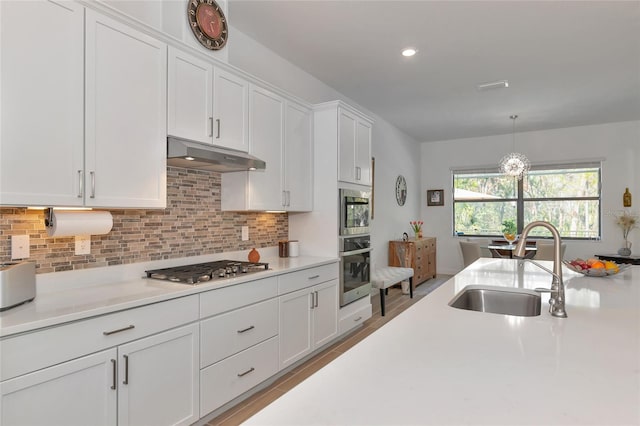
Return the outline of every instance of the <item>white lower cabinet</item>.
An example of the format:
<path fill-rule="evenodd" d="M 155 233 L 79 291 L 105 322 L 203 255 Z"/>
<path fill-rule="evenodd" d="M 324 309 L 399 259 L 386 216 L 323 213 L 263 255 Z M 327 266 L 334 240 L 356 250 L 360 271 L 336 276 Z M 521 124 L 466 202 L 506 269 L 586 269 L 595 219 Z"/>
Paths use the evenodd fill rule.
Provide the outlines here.
<path fill-rule="evenodd" d="M 330 281 L 280 296 L 279 300 L 280 308 L 280 368 L 284 368 L 292 364 L 331 340 L 337 336 L 338 284 L 338 280 L 334 279 Z"/>
<path fill-rule="evenodd" d="M 76 359 L 2 382 L 0 387 L 2 398 L 2 425 L 187 425 L 199 419 L 199 408 L 198 323 L 186 326 Z"/>
<path fill-rule="evenodd" d="M 117 383 L 116 369 L 117 350 L 112 348 L 2 382 L 0 386 L 1 401 L 0 424 L 13 426 L 22 425 L 37 426 L 64 425 L 68 426 L 105 425 L 116 425 L 117 415 L 117 392 L 114 387 Z"/>

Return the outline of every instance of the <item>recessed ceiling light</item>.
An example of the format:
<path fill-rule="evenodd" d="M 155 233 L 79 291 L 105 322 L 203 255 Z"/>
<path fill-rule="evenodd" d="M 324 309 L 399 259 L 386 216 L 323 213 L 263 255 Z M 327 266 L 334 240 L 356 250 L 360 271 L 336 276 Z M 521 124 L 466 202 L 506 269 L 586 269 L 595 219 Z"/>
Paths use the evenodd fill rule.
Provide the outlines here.
<path fill-rule="evenodd" d="M 410 57 L 413 56 L 417 53 L 417 49 L 413 48 L 406 48 L 402 50 L 402 55 L 406 57 Z"/>
<path fill-rule="evenodd" d="M 508 80 L 500 80 L 498 81 L 489 82 L 478 84 L 476 89 L 480 91 L 507 88 L 509 87 L 509 83 Z"/>

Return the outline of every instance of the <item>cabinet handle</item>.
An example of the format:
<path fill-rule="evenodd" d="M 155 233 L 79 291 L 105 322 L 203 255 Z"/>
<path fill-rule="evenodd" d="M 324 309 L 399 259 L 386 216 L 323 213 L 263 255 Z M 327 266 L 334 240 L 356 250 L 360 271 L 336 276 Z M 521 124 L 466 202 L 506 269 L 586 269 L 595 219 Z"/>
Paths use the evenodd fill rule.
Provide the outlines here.
<path fill-rule="evenodd" d="M 117 375 L 117 370 L 116 361 L 115 359 L 111 359 L 112 367 L 112 384 L 110 388 L 114 390 L 116 389 Z"/>
<path fill-rule="evenodd" d="M 77 196 L 78 198 L 82 198 L 84 190 L 83 175 L 82 170 L 79 170 L 77 171 L 78 175 L 78 192 Z"/>
<path fill-rule="evenodd" d="M 320 277 L 320 275 L 316 275 L 308 277 L 309 281 L 310 280 L 316 279 Z"/>
<path fill-rule="evenodd" d="M 251 330 L 255 328 L 256 327 L 252 325 L 246 328 L 241 330 L 237 330 L 238 335 L 239 334 L 244 333 Z"/>
<path fill-rule="evenodd" d="M 291 199 L 290 191 L 287 191 L 287 205 L 289 208 L 290 204 L 290 197 Z"/>
<path fill-rule="evenodd" d="M 134 325 L 130 325 L 128 326 L 120 329 L 109 331 L 104 331 L 103 334 L 104 336 L 110 335 L 124 331 L 134 329 L 135 327 Z"/>
<path fill-rule="evenodd" d="M 220 137 L 220 119 L 216 119 L 217 127 L 217 132 L 216 139 L 219 139 Z"/>
<path fill-rule="evenodd" d="M 356 169 L 356 180 L 360 180 L 361 178 L 361 168 L 357 166 Z"/>
<path fill-rule="evenodd" d="M 310 309 L 314 309 L 315 305 L 315 296 L 314 292 L 311 292 L 310 294 L 311 300 L 311 304 Z"/>
<path fill-rule="evenodd" d="M 209 117 L 209 136 L 212 137 L 213 135 L 213 117 Z"/>
<path fill-rule="evenodd" d="M 286 196 L 287 191 L 284 191 L 283 189 L 282 194 L 282 203 L 281 201 L 282 206 L 286 206 L 287 205 Z"/>
<path fill-rule="evenodd" d="M 93 171 L 90 172 L 91 182 L 91 191 L 90 198 L 95 198 L 95 172 Z"/>
<path fill-rule="evenodd" d="M 129 359 L 128 355 L 123 355 L 123 356 L 125 363 L 125 375 L 124 379 L 123 384 L 128 385 L 129 367 Z"/>
<path fill-rule="evenodd" d="M 358 321 L 362 320 L 362 316 L 359 317 L 355 319 L 354 318 L 354 322 L 358 322 Z"/>
<path fill-rule="evenodd" d="M 314 307 L 317 308 L 319 305 L 319 295 L 317 291 L 313 292 L 315 293 L 315 303 Z"/>
<path fill-rule="evenodd" d="M 256 370 L 254 369 L 256 368 L 252 367 L 250 369 L 242 373 L 238 373 L 237 375 L 238 377 L 242 377 Z"/>

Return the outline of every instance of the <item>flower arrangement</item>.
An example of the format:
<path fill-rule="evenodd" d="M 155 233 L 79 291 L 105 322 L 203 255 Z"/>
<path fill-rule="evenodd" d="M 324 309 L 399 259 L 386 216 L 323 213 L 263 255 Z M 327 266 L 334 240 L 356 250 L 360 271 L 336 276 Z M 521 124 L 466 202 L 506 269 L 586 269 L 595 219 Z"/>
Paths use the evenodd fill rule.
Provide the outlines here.
<path fill-rule="evenodd" d="M 415 234 L 419 234 L 421 232 L 423 223 L 425 222 L 421 221 L 410 221 L 410 224 Z"/>
<path fill-rule="evenodd" d="M 630 231 L 638 227 L 638 219 L 635 215 L 630 213 L 624 210 L 621 214 L 614 214 L 616 220 L 616 224 L 621 228 L 623 232 L 623 236 L 624 240 L 628 240 L 628 236 Z"/>

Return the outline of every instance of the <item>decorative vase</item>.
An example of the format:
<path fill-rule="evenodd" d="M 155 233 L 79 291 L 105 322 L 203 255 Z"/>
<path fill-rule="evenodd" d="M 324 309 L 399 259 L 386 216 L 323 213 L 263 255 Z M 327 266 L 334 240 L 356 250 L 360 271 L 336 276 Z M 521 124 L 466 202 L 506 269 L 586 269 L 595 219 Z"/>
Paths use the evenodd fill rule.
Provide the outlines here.
<path fill-rule="evenodd" d="M 259 262 L 260 258 L 260 256 L 259 252 L 254 248 L 249 252 L 248 256 L 248 260 L 253 263 L 255 263 Z"/>
<path fill-rule="evenodd" d="M 622 256 L 630 256 L 631 254 L 631 248 L 632 244 L 630 241 L 626 240 L 625 239 L 624 246 L 625 247 L 620 248 L 617 253 Z"/>
<path fill-rule="evenodd" d="M 420 230 L 415 232 L 415 239 L 421 239 L 423 237 L 422 230 Z"/>

